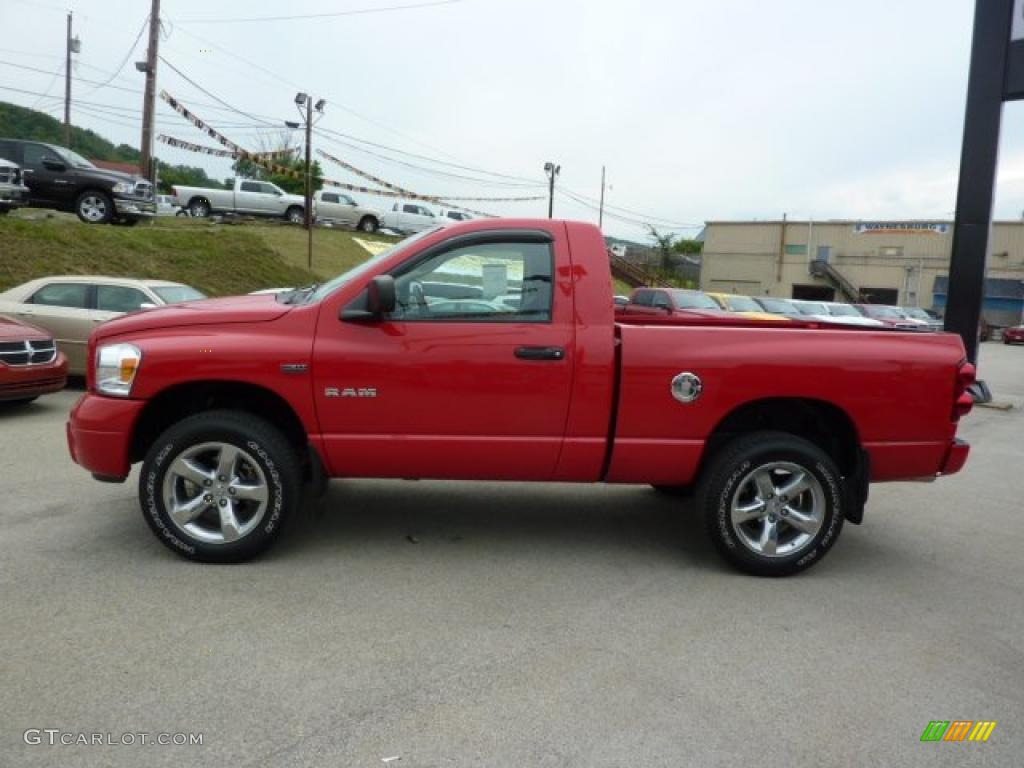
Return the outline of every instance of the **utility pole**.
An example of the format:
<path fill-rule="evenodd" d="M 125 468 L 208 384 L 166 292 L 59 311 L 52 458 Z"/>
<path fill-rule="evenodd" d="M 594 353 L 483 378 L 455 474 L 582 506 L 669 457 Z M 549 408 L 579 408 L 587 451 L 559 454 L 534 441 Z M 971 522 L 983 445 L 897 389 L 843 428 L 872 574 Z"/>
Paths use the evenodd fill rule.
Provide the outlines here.
<path fill-rule="evenodd" d="M 306 100 L 305 126 L 306 130 L 305 143 L 305 190 L 304 225 L 307 231 L 307 268 L 312 271 L 313 227 L 312 194 L 311 165 L 312 161 L 311 149 L 312 131 L 312 97 Z"/>
<path fill-rule="evenodd" d="M 599 221 L 598 223 L 599 229 L 602 228 L 603 222 L 603 212 L 605 189 L 605 166 L 602 164 L 601 177 L 601 187 L 599 211 Z"/>
<path fill-rule="evenodd" d="M 156 70 L 158 57 L 158 48 L 160 24 L 160 0 L 152 0 L 147 57 L 144 67 L 146 78 L 143 111 L 143 119 L 140 151 L 141 155 L 140 165 L 144 177 L 153 181 L 153 165 L 152 158 L 155 105 Z M 143 68 L 136 64 L 137 68 Z"/>
<path fill-rule="evenodd" d="M 294 101 L 301 116 L 305 122 L 305 156 L 304 217 L 303 222 L 307 232 L 307 268 L 312 270 L 313 235 L 314 221 L 313 209 L 312 150 L 313 109 L 322 117 L 326 101 L 321 98 L 313 105 L 313 98 L 304 92 L 296 93 Z M 285 122 L 286 126 L 298 128 L 298 123 Z"/>
<path fill-rule="evenodd" d="M 65 146 L 71 148 L 70 99 L 71 101 L 71 64 L 72 42 L 72 14 L 69 10 L 67 17 L 66 50 L 65 77 L 65 102 L 64 117 L 65 139 Z"/>
<path fill-rule="evenodd" d="M 555 180 L 556 176 L 560 173 L 560 166 L 550 162 L 545 163 L 544 169 L 549 179 L 549 206 L 548 215 L 549 219 L 553 218 L 553 200 Z"/>

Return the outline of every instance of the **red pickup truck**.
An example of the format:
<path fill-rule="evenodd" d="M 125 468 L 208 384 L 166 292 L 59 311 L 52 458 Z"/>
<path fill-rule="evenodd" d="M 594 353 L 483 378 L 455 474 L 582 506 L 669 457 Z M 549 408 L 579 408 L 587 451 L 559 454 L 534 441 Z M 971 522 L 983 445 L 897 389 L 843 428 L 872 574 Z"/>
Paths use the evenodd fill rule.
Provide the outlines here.
<path fill-rule="evenodd" d="M 722 554 L 739 569 L 760 575 L 786 575 L 813 565 L 835 542 L 845 520 L 860 523 L 870 481 L 930 478 L 960 470 L 969 448 L 955 437 L 959 418 L 971 408 L 972 370 L 958 336 L 764 322 L 736 317 L 613 316 L 612 284 L 603 236 L 594 225 L 548 220 L 478 220 L 418 234 L 324 284 L 281 294 L 204 300 L 135 313 L 97 326 L 89 342 L 88 390 L 72 410 L 67 433 L 71 457 L 101 480 L 124 481 L 133 463 L 142 461 L 138 490 L 145 519 L 163 544 L 190 559 L 222 562 L 244 560 L 268 548 L 299 504 L 303 484 L 334 476 L 650 484 L 666 490 L 695 489 L 708 532 Z"/>

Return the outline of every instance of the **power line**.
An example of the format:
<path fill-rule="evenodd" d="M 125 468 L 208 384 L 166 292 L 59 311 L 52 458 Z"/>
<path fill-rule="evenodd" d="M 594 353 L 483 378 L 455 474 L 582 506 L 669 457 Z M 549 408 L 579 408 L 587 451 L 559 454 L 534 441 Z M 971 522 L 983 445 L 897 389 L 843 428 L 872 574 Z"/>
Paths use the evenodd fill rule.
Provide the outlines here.
<path fill-rule="evenodd" d="M 0 65 L 10 66 L 19 69 L 45 74 L 60 74 L 59 70 L 56 72 L 39 68 L 7 61 L 0 61 Z M 107 84 L 100 83 L 99 87 L 107 87 L 116 90 L 137 94 L 142 94 L 141 90 L 127 88 L 119 86 L 110 85 L 108 80 Z M 72 79 L 87 84 L 96 84 L 100 82 L 97 81 L 72 75 Z M 93 91 L 97 90 L 99 88 L 94 88 Z"/>
<path fill-rule="evenodd" d="M 345 11 L 300 15 L 269 17 L 244 17 L 212 19 L 204 18 L 180 20 L 178 24 L 203 24 L 244 23 L 286 21 L 328 18 L 383 13 L 432 7 L 459 3 L 463 0 L 431 0 L 426 2 L 380 8 L 357 9 Z"/>
<path fill-rule="evenodd" d="M 605 211 L 611 210 L 630 215 L 641 217 L 647 221 L 669 225 L 667 228 L 676 229 L 697 229 L 702 228 L 704 224 L 682 224 L 676 221 L 662 217 L 617 206 L 605 202 L 604 207 Z M 599 201 L 581 193 L 574 191 L 562 186 L 561 191 L 567 195 L 576 197 L 578 202 L 599 211 Z"/>
<path fill-rule="evenodd" d="M 366 155 L 374 157 L 396 165 L 408 168 L 430 175 L 467 181 L 491 187 L 522 189 L 533 189 L 543 187 L 543 184 L 535 183 L 530 184 L 503 182 L 455 173 L 427 167 L 390 157 L 354 144 L 334 139 L 317 130 L 318 136 L 333 144 L 346 147 Z"/>
<path fill-rule="evenodd" d="M 63 61 L 62 63 L 57 71 L 53 73 L 53 76 L 45 90 L 33 104 L 32 109 L 36 108 L 50 93 L 57 80 L 63 73 L 66 64 Z"/>
<path fill-rule="evenodd" d="M 230 110 L 256 121 L 269 126 L 279 127 L 279 126 L 254 116 L 235 107 L 225 101 L 197 83 L 172 64 L 164 57 L 161 54 L 160 60 L 172 70 L 189 83 L 206 95 L 212 98 Z"/>
<path fill-rule="evenodd" d="M 89 93 L 91 93 L 101 88 L 108 86 L 112 81 L 118 77 L 126 64 L 134 52 L 144 31 L 149 20 L 148 14 L 143 22 L 135 39 L 125 56 L 119 65 L 106 81 L 94 87 Z"/>

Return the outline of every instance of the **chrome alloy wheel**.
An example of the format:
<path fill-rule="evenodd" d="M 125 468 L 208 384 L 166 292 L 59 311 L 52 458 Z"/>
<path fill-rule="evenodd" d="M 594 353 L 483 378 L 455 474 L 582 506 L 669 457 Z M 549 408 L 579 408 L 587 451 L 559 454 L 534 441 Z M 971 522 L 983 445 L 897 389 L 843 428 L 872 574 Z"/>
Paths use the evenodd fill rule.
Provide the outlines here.
<path fill-rule="evenodd" d="M 737 485 L 731 501 L 730 516 L 732 527 L 739 540 L 751 551 L 760 556 L 771 558 L 793 555 L 809 545 L 822 528 L 826 511 L 826 495 L 817 477 L 804 467 L 790 462 L 772 462 L 753 469 Z"/>
<path fill-rule="evenodd" d="M 103 221 L 107 215 L 107 205 L 105 200 L 101 197 L 97 195 L 87 195 L 80 200 L 79 207 L 79 211 L 82 217 L 90 222 L 97 223 Z"/>
<path fill-rule="evenodd" d="M 248 452 L 232 444 L 220 442 L 207 442 L 190 447 L 178 455 L 169 465 L 163 480 L 162 493 L 167 513 L 176 526 L 193 539 L 212 544 L 227 544 L 243 538 L 258 526 L 267 509 L 269 493 L 264 472 Z"/>

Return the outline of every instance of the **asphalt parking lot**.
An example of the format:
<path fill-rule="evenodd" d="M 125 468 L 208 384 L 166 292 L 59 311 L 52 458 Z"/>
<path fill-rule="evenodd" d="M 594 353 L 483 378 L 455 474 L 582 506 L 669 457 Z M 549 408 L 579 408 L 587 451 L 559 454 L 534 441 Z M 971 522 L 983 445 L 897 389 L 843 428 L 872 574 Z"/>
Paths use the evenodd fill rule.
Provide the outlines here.
<path fill-rule="evenodd" d="M 78 392 L 65 392 L 0 416 L 0 595 L 0 766 L 686 766 L 1019 765 L 1024 751 L 1024 410 L 1024 349 L 984 344 L 981 373 L 1014 410 L 975 409 L 960 430 L 975 446 L 964 473 L 932 484 L 874 486 L 864 526 L 848 526 L 827 559 L 800 577 L 765 581 L 733 573 L 716 558 L 691 508 L 644 488 L 383 481 L 335 481 L 318 513 L 309 513 L 266 559 L 238 566 L 203 566 L 178 559 L 155 540 L 138 511 L 134 485 L 101 485 L 71 463 L 64 444 L 63 421 Z M 73 734 L 202 733 L 203 745 L 69 745 L 25 744 L 26 729 L 54 729 Z M 920 743 L 929 720 L 997 720 L 988 743 Z"/>

